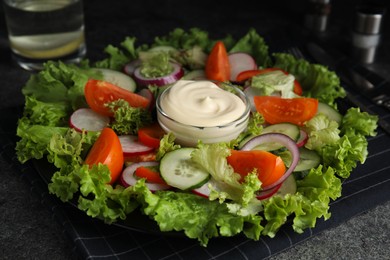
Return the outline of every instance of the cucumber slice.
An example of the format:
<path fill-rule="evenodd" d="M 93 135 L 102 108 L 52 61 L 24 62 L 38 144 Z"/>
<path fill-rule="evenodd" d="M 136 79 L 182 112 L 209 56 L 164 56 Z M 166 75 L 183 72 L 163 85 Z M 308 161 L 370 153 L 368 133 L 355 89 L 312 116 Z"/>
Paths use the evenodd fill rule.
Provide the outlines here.
<path fill-rule="evenodd" d="M 318 105 L 317 114 L 321 113 L 324 114 L 330 119 L 336 121 L 340 126 L 340 124 L 342 120 L 342 115 L 335 109 L 327 104 L 319 102 Z"/>
<path fill-rule="evenodd" d="M 274 195 L 277 195 L 284 196 L 288 194 L 295 194 L 297 190 L 297 187 L 295 178 L 292 173 L 288 178 L 284 181 L 279 189 Z"/>
<path fill-rule="evenodd" d="M 132 78 L 125 74 L 121 72 L 109 69 L 99 68 L 95 69 L 99 71 L 102 73 L 103 77 L 104 80 L 110 83 L 127 90 L 133 93 L 136 89 L 136 83 Z"/>
<path fill-rule="evenodd" d="M 298 172 L 302 171 L 309 170 L 316 167 L 320 164 L 321 159 L 317 152 L 308 149 L 304 147 L 300 147 L 302 148 L 299 148 L 300 154 L 300 158 L 298 164 L 294 170 L 294 172 Z"/>
<path fill-rule="evenodd" d="M 165 181 L 169 185 L 173 187 L 177 188 L 181 190 L 189 190 L 197 188 L 201 186 L 209 180 L 210 174 L 199 167 L 191 160 L 191 153 L 196 148 L 182 148 L 166 153 L 162 159 L 160 163 L 160 170 L 161 176 Z"/>
<path fill-rule="evenodd" d="M 262 134 L 273 133 L 279 133 L 284 134 L 288 136 L 295 141 L 299 140 L 300 134 L 300 130 L 298 126 L 290 123 L 278 123 L 280 124 L 276 124 L 268 126 L 263 129 Z M 254 150 L 257 150 L 272 151 L 280 149 L 284 146 L 278 143 L 267 143 L 255 147 Z"/>
<path fill-rule="evenodd" d="M 296 141 L 297 141 L 300 135 L 300 130 L 298 126 L 290 123 L 278 123 L 280 124 L 276 124 L 270 125 L 268 126 L 263 129 L 262 134 L 271 133 L 280 133 L 284 134 L 288 136 L 292 139 Z"/>

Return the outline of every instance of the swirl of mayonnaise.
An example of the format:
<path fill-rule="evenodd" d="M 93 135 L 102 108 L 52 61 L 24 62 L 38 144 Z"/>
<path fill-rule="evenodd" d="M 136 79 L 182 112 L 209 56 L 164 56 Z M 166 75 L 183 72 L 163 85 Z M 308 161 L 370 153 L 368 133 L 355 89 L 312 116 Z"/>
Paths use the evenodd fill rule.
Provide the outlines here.
<path fill-rule="evenodd" d="M 174 120 L 180 123 L 194 126 L 205 127 L 223 126 L 232 122 L 242 117 L 246 110 L 246 105 L 238 96 L 219 87 L 214 83 L 210 81 L 201 81 L 179 80 L 172 86 L 161 101 L 160 105 L 165 114 Z"/>

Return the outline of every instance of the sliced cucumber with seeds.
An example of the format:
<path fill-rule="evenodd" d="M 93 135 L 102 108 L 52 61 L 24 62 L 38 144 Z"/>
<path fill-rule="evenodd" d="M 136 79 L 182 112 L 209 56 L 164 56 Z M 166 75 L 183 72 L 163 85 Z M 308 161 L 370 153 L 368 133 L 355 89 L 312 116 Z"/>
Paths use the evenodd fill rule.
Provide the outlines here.
<path fill-rule="evenodd" d="M 276 124 L 268 126 L 264 128 L 261 134 L 274 133 L 279 133 L 284 134 L 288 136 L 295 141 L 299 140 L 300 134 L 300 130 L 298 126 L 290 123 L 278 123 L 280 124 Z M 281 144 L 277 143 L 266 143 L 255 147 L 254 150 L 259 150 L 272 151 L 277 150 L 283 147 Z"/>
<path fill-rule="evenodd" d="M 304 147 L 300 147 L 302 148 L 299 148 L 300 154 L 300 158 L 298 163 L 295 169 L 294 168 L 294 172 L 298 172 L 302 171 L 309 170 L 316 167 L 320 164 L 321 160 L 321 159 L 317 152 L 308 149 Z"/>
<path fill-rule="evenodd" d="M 320 113 L 324 114 L 330 119 L 335 121 L 339 124 L 341 123 L 342 119 L 342 115 L 335 109 L 327 104 L 319 102 L 318 105 L 317 114 Z"/>
<path fill-rule="evenodd" d="M 201 186 L 209 180 L 210 174 L 201 168 L 195 163 L 191 159 L 191 153 L 196 148 L 182 148 L 166 153 L 162 159 L 160 163 L 160 172 L 162 177 L 168 185 L 183 190 L 188 190 L 197 188 Z"/>

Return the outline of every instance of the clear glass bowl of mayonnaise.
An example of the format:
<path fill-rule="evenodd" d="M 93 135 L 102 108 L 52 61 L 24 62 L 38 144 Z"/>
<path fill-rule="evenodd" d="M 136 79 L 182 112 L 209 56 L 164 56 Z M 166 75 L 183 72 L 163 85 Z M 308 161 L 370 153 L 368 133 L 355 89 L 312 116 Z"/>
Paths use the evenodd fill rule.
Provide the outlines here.
<path fill-rule="evenodd" d="M 176 138 L 175 142 L 183 146 L 196 146 L 199 141 L 206 143 L 211 143 L 228 142 L 238 137 L 240 133 L 246 129 L 248 123 L 250 111 L 250 102 L 246 95 L 237 87 L 226 83 L 207 80 L 179 80 L 171 86 L 164 90 L 158 97 L 156 103 L 158 121 L 165 132 L 172 132 Z"/>

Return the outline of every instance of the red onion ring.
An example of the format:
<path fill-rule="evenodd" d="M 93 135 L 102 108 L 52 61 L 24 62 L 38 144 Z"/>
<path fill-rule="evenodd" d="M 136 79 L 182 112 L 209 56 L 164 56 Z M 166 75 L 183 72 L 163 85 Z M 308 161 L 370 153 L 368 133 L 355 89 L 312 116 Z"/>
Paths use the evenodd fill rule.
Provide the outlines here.
<path fill-rule="evenodd" d="M 125 65 L 123 68 L 124 73 L 130 76 L 133 76 L 135 69 L 139 67 L 141 64 L 141 60 L 137 59 L 135 60 L 133 60 Z"/>
<path fill-rule="evenodd" d="M 162 86 L 176 82 L 178 80 L 183 77 L 184 73 L 184 71 L 180 64 L 170 62 L 174 69 L 173 72 L 168 75 L 160 77 L 152 78 L 147 78 L 142 76 L 140 72 L 141 68 L 137 67 L 134 71 L 133 75 L 134 79 L 138 84 L 138 85 L 143 86 L 151 85 Z"/>
<path fill-rule="evenodd" d="M 256 198 L 259 200 L 263 200 L 269 198 L 275 194 L 280 188 L 282 185 L 282 183 L 278 185 L 271 189 L 266 190 L 262 190 L 256 193 Z"/>
<path fill-rule="evenodd" d="M 297 142 L 296 142 L 298 147 L 302 147 L 303 146 L 307 143 L 308 139 L 308 135 L 307 132 L 301 129 L 300 132 L 300 136 Z"/>
<path fill-rule="evenodd" d="M 257 136 L 248 141 L 240 150 L 247 151 L 251 150 L 255 147 L 261 144 L 266 143 L 273 142 L 277 142 L 281 144 L 289 150 L 292 156 L 292 161 L 290 166 L 281 178 L 277 181 L 267 186 L 262 187 L 262 191 L 265 191 L 271 189 L 284 182 L 290 175 L 293 171 L 297 164 L 298 164 L 300 155 L 298 147 L 294 140 L 286 135 L 277 133 L 270 133 Z"/>

